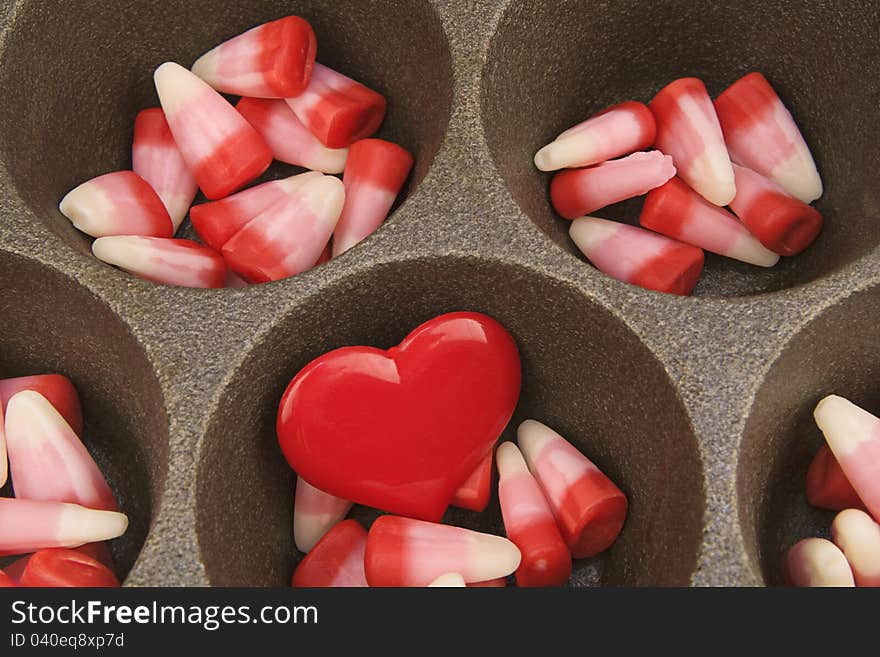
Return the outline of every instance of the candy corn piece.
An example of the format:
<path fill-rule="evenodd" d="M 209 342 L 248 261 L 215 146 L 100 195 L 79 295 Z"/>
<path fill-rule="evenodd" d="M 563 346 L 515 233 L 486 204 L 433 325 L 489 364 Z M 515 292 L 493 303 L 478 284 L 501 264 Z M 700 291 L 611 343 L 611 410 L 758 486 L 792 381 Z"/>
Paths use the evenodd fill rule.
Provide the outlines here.
<path fill-rule="evenodd" d="M 711 252 L 759 266 L 770 267 L 778 263 L 779 255 L 765 248 L 733 214 L 707 201 L 675 176 L 662 186 L 653 190 L 647 195 L 640 218 L 640 223 L 643 227 Z"/>
<path fill-rule="evenodd" d="M 18 393 L 25 390 L 31 390 L 39 393 L 48 400 L 51 404 L 62 416 L 78 436 L 83 432 L 83 419 L 79 397 L 73 384 L 66 376 L 59 374 L 43 374 L 5 379 L 0 379 L 0 404 L 5 408 L 11 398 Z"/>
<path fill-rule="evenodd" d="M 317 43 L 313 29 L 307 21 L 297 16 L 289 16 L 257 26 L 224 42 L 201 56 L 193 65 L 192 72 L 218 91 L 229 94 L 262 98 L 285 98 L 299 95 L 308 85 L 314 67 Z"/>
<path fill-rule="evenodd" d="M 430 583 L 427 587 L 465 587 L 466 585 L 463 577 L 458 573 L 447 573 L 440 576 Z"/>
<path fill-rule="evenodd" d="M 851 587 L 855 585 L 852 571 L 842 551 L 829 540 L 818 538 L 809 538 L 796 543 L 786 554 L 783 563 L 783 578 L 789 585 L 800 587 Z"/>
<path fill-rule="evenodd" d="M 655 147 L 672 157 L 679 176 L 698 193 L 711 203 L 723 207 L 731 201 L 736 191 L 730 159 L 715 109 L 702 81 L 695 78 L 681 78 L 661 89 L 649 105 L 656 119 L 657 130 Z"/>
<path fill-rule="evenodd" d="M 501 577 L 490 580 L 481 582 L 474 582 L 466 584 L 468 587 L 479 588 L 504 588 L 508 585 L 505 577 Z"/>
<path fill-rule="evenodd" d="M 620 533 L 626 517 L 628 504 L 625 496 L 616 485 L 579 451 L 552 429 L 534 420 L 525 420 L 517 430 L 518 443 L 529 469 L 538 481 L 555 516 L 562 536 L 575 558 L 591 557 L 610 547 Z"/>
<path fill-rule="evenodd" d="M 211 249 L 190 240 L 128 236 L 99 238 L 92 245 L 93 254 L 102 261 L 120 268 L 138 277 L 165 285 L 201 288 L 223 288 L 226 281 L 226 266 L 221 256 Z"/>
<path fill-rule="evenodd" d="M 39 550 L 30 557 L 21 577 L 21 585 L 27 587 L 119 587 L 119 581 L 110 569 L 96 560 L 77 550 L 55 548 Z"/>
<path fill-rule="evenodd" d="M 808 247 L 815 239 L 821 230 L 823 221 L 819 212 L 814 208 L 788 195 L 777 185 L 760 174 L 734 163 L 737 192 L 735 197 L 730 203 L 730 208 L 753 234 L 769 249 L 784 256 L 796 255 Z"/>
<path fill-rule="evenodd" d="M 356 520 L 348 519 L 337 524 L 325 534 L 296 567 L 292 580 L 292 587 L 368 587 L 364 572 L 364 555 L 368 534 Z"/>
<path fill-rule="evenodd" d="M 865 509 L 861 500 L 844 474 L 839 464 L 827 444 L 821 447 L 816 454 L 808 470 L 806 480 L 806 495 L 808 503 L 816 507 L 839 511 L 848 508 Z"/>
<path fill-rule="evenodd" d="M 262 212 L 231 238 L 221 250 L 228 266 L 250 283 L 276 281 L 297 274 L 310 268 L 316 263 L 329 240 L 341 212 L 345 196 L 343 182 L 331 176 L 323 176 L 307 182 L 300 188 Z"/>
<path fill-rule="evenodd" d="M 837 515 L 832 525 L 832 536 L 834 542 L 847 558 L 853 574 L 856 586 L 865 587 L 880 587 L 880 526 L 865 512 L 855 509 L 846 509 Z"/>
<path fill-rule="evenodd" d="M 4 486 L 8 477 L 8 472 L 7 451 L 5 433 L 5 422 L 3 405 L 0 403 L 0 489 Z"/>
<path fill-rule="evenodd" d="M 105 542 L 96 542 L 94 543 L 87 543 L 79 547 L 71 548 L 65 548 L 79 553 L 91 559 L 96 561 L 112 571 L 113 569 L 113 560 L 110 551 Z M 16 584 L 20 584 L 25 570 L 32 555 L 27 555 L 18 559 L 6 567 L 6 572 Z M 51 549 L 61 549 L 59 548 L 48 548 Z"/>
<path fill-rule="evenodd" d="M 413 165 L 413 156 L 400 146 L 380 139 L 365 139 L 356 142 L 351 146 L 343 178 L 346 195 L 344 209 L 334 232 L 333 256 L 340 255 L 376 230 L 385 220 Z"/>
<path fill-rule="evenodd" d="M 308 180 L 321 176 L 319 172 L 307 172 L 288 178 L 267 182 L 242 191 L 223 199 L 193 206 L 190 210 L 191 223 L 201 239 L 211 248 L 219 252 L 227 241 L 259 214 L 279 200 L 297 189 Z"/>
<path fill-rule="evenodd" d="M 499 498 L 506 534 L 522 553 L 522 560 L 516 572 L 517 585 L 543 587 L 565 585 L 571 573 L 571 555 L 561 535 L 552 511 L 538 483 L 530 472 L 519 449 L 512 442 L 503 442 L 496 451 L 499 475 Z"/>
<path fill-rule="evenodd" d="M 184 159 L 206 197 L 214 199 L 225 197 L 262 174 L 273 160 L 271 150 L 256 130 L 221 96 L 197 76 L 175 63 L 168 62 L 159 66 L 154 75 L 155 86 L 164 112 L 175 141 Z"/>
<path fill-rule="evenodd" d="M 443 574 L 452 572 L 461 574 L 466 582 L 480 582 L 505 576 L 516 570 L 520 562 L 520 552 L 514 544 L 502 537 L 476 532 L 462 528 L 396 516 L 386 515 L 379 518 L 374 522 L 368 535 L 365 557 L 365 570 L 369 586 L 424 587 Z"/>
<path fill-rule="evenodd" d="M 703 250 L 637 227 L 593 217 L 582 217 L 572 222 L 569 232 L 572 239 L 588 259 L 600 270 L 612 277 L 647 289 L 681 295 L 689 295 L 698 282 L 704 260 Z"/>
<path fill-rule="evenodd" d="M 566 219 L 573 219 L 626 199 L 644 194 L 665 183 L 677 173 L 672 158 L 658 151 L 651 151 L 646 153 L 640 152 L 618 160 L 612 160 L 591 168 L 567 170 L 554 175 L 550 189 L 551 201 L 556 212 Z"/>
<path fill-rule="evenodd" d="M 302 94 L 286 100 L 302 123 L 326 146 L 334 149 L 347 147 L 356 141 L 370 136 L 376 132 L 383 121 L 387 103 L 383 96 L 361 84 L 331 69 L 316 62 L 309 85 Z"/>
<path fill-rule="evenodd" d="M 17 586 L 16 582 L 7 574 L 4 570 L 0 569 L 0 588 L 12 588 Z"/>
<path fill-rule="evenodd" d="M 479 512 L 483 512 L 489 503 L 493 461 L 493 454 L 490 452 L 455 493 L 449 505 Z"/>
<path fill-rule="evenodd" d="M 9 402 L 6 417 L 6 429 L 11 470 L 17 498 L 32 500 L 66 502 L 97 510 L 116 511 L 118 506 L 114 495 L 101 472 L 86 448 L 64 419 L 45 397 L 35 391 L 24 391 L 15 395 Z"/>
<path fill-rule="evenodd" d="M 608 108 L 560 134 L 555 140 L 538 151 L 533 161 L 540 171 L 552 171 L 565 168 L 583 167 L 600 163 L 647 148 L 654 143 L 656 128 L 654 116 L 646 105 L 632 100 Z"/>
<path fill-rule="evenodd" d="M 825 436 L 827 443 L 840 465 L 843 472 L 864 504 L 875 520 L 880 519 L 880 419 L 847 400 L 835 395 L 829 395 L 819 402 L 814 412 L 814 419 Z"/>
<path fill-rule="evenodd" d="M 170 237 L 173 233 L 173 224 L 161 199 L 147 181 L 132 171 L 118 171 L 103 175 L 83 183 L 66 194 L 59 206 L 61 213 L 70 220 L 77 229 L 93 237 L 117 235 L 142 235 L 162 237 Z"/>
<path fill-rule="evenodd" d="M 741 78 L 716 98 L 714 105 L 732 160 L 769 178 L 791 195 L 808 204 L 823 194 L 823 185 L 810 151 L 791 115 L 767 80 L 761 73 L 753 72 Z"/>
<path fill-rule="evenodd" d="M 236 107 L 243 117 L 261 134 L 272 151 L 275 159 L 312 170 L 327 173 L 340 173 L 345 169 L 348 152 L 347 148 L 331 149 L 323 145 L 302 123 L 284 100 L 253 98 L 245 97 L 240 100 Z"/>
<path fill-rule="evenodd" d="M 350 501 L 339 498 L 315 488 L 299 476 L 296 486 L 294 513 L 294 536 L 296 547 L 303 552 L 309 552 L 328 530 L 345 518 L 352 505 Z"/>
<path fill-rule="evenodd" d="M 174 140 L 161 107 L 142 110 L 136 117 L 132 150 L 132 169 L 150 184 L 159 196 L 168 212 L 173 225 L 173 232 L 177 231 L 186 215 L 198 190 L 196 181 L 186 164 Z"/>
<path fill-rule="evenodd" d="M 67 503 L 5 498 L 0 498 L 0 556 L 30 553 L 44 548 L 57 547 L 76 547 L 84 544 L 116 538 L 124 533 L 128 525 L 128 518 L 123 513 L 91 509 L 78 505 Z"/>

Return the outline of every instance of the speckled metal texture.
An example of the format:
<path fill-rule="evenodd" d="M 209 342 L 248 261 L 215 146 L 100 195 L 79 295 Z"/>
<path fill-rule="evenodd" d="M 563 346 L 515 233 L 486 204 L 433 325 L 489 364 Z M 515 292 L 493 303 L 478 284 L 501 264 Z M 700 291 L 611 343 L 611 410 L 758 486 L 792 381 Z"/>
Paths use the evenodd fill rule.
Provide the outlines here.
<path fill-rule="evenodd" d="M 420 322 L 449 310 L 485 311 L 505 323 L 522 349 L 524 391 L 516 416 L 543 420 L 570 438 L 628 492 L 632 508 L 622 538 L 605 556 L 576 564 L 573 585 L 756 585 L 777 583 L 779 556 L 792 542 L 827 528 L 830 516 L 811 511 L 803 498 L 803 475 L 820 438 L 809 417 L 814 402 L 832 390 L 878 408 L 880 321 L 880 145 L 878 133 L 880 9 L 877 2 L 692 2 L 471 0 L 178 2 L 20 0 L 3 5 L 0 49 L 0 376 L 58 370 L 70 375 L 82 393 L 88 423 L 85 434 L 133 521 L 131 533 L 114 547 L 129 585 L 286 585 L 297 557 L 291 535 L 293 476 L 277 448 L 273 417 L 285 384 L 308 360 L 336 346 L 364 343 L 390 347 Z M 90 176 L 126 166 L 135 111 L 156 102 L 150 73 L 168 58 L 189 65 L 196 55 L 246 27 L 290 13 L 304 15 L 317 30 L 320 60 L 386 93 L 391 107 L 382 134 L 414 151 L 418 163 L 403 199 L 384 228 L 343 256 L 293 279 L 241 290 L 198 290 L 164 287 L 130 277 L 90 257 L 87 242 L 55 209 L 64 191 Z M 632 98 L 644 101 L 675 76 L 696 75 L 715 93 L 753 68 L 765 72 L 800 122 L 826 183 L 824 232 L 807 253 L 767 272 L 710 256 L 694 298 L 679 298 L 648 292 L 609 279 L 579 258 L 547 201 L 547 177 L 533 169 L 531 155 L 558 132 L 607 104 Z M 451 511 L 450 518 L 470 527 L 501 531 L 496 501 L 485 514 Z M 630 202 L 598 214 L 633 221 L 639 205 Z"/>

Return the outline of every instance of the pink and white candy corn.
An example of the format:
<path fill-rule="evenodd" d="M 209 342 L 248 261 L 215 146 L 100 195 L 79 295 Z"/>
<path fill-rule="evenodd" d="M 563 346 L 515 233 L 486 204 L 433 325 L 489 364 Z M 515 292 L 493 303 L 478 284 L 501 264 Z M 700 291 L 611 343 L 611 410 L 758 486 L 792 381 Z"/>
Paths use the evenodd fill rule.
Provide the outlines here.
<path fill-rule="evenodd" d="M 556 212 L 566 219 L 571 219 L 588 214 L 609 205 L 644 194 L 666 182 L 677 173 L 671 157 L 655 150 L 646 153 L 638 152 L 621 159 L 608 161 L 590 168 L 566 170 L 554 175 L 550 189 L 551 201 Z"/>
<path fill-rule="evenodd" d="M 345 169 L 348 152 L 347 148 L 331 149 L 323 145 L 302 123 L 284 100 L 244 97 L 238 103 L 235 108 L 263 137 L 277 160 L 309 169 L 326 173 L 340 173 Z"/>
<path fill-rule="evenodd" d="M 9 402 L 6 417 L 6 430 L 11 471 L 17 498 L 33 500 L 67 502 L 98 510 L 117 511 L 118 507 L 115 497 L 101 472 L 86 448 L 64 419 L 45 397 L 34 391 L 24 391 L 15 395 Z"/>
<path fill-rule="evenodd" d="M 77 547 L 85 544 L 116 538 L 124 533 L 128 525 L 128 519 L 123 513 L 91 509 L 79 505 L 59 502 L 4 498 L 0 498 L 0 556 L 30 553 L 44 548 L 57 547 Z"/>
<path fill-rule="evenodd" d="M 855 509 L 847 509 L 837 515 L 832 525 L 832 534 L 834 543 L 842 550 L 848 561 L 854 576 L 855 584 L 861 587 L 880 587 L 880 526 L 865 512 Z"/>
<path fill-rule="evenodd" d="M 726 206 L 734 196 L 736 190 L 730 159 L 715 109 L 702 81 L 695 78 L 681 78 L 664 87 L 651 101 L 650 106 L 656 120 L 657 131 L 655 145 L 661 151 L 672 156 L 679 176 L 709 202 L 719 206 Z"/>
<path fill-rule="evenodd" d="M 136 116 L 132 152 L 132 169 L 151 185 L 158 195 L 167 209 L 173 225 L 173 232 L 177 231 L 186 215 L 198 190 L 197 183 L 178 149 L 161 108 L 150 108 L 142 111 Z"/>
<path fill-rule="evenodd" d="M 519 449 L 512 442 L 504 442 L 497 448 L 496 457 L 499 474 L 499 498 L 506 534 L 522 553 L 522 560 L 516 572 L 517 585 L 543 587 L 565 585 L 571 573 L 571 555 L 561 535 L 552 511 L 539 484 L 530 472 Z"/>
<path fill-rule="evenodd" d="M 571 237 L 581 251 L 599 270 L 619 280 L 652 290 L 681 295 L 689 295 L 698 282 L 704 261 L 704 255 L 701 249 L 676 241 L 641 228 L 593 217 L 583 217 L 573 221 L 569 231 Z"/>
<path fill-rule="evenodd" d="M 413 165 L 413 157 L 408 151 L 393 143 L 378 139 L 365 139 L 356 142 L 351 146 L 343 178 L 346 194 L 344 209 L 334 232 L 333 257 L 344 252 L 374 232 L 385 220 Z"/>
<path fill-rule="evenodd" d="M 369 586 L 424 587 L 442 575 L 452 572 L 461 574 L 465 582 L 480 582 L 505 576 L 516 570 L 520 562 L 520 552 L 514 544 L 502 537 L 475 532 L 467 529 L 396 516 L 386 515 L 379 518 L 374 522 L 368 534 L 365 558 L 365 571 Z"/>
<path fill-rule="evenodd" d="M 490 452 L 455 493 L 450 503 L 451 506 L 482 512 L 488 506 L 490 495 L 493 461 L 493 453 Z"/>
<path fill-rule="evenodd" d="M 293 587 L 368 587 L 364 569 L 364 557 L 367 539 L 367 533 L 356 520 L 350 519 L 339 523 L 329 530 L 297 566 L 291 581 Z"/>
<path fill-rule="evenodd" d="M 278 280 L 297 274 L 314 266 L 330 238 L 341 212 L 345 197 L 343 182 L 331 176 L 323 176 L 308 181 L 292 193 L 266 209 L 226 242 L 221 251 L 228 266 L 250 283 L 258 283 Z"/>
<path fill-rule="evenodd" d="M 41 393 L 61 415 L 78 436 L 83 432 L 83 420 L 80 402 L 77 392 L 72 382 L 66 376 L 59 374 L 42 374 L 37 375 L 18 377 L 0 380 L 0 405 L 5 409 L 10 399 L 19 392 L 26 390 L 30 390 Z"/>
<path fill-rule="evenodd" d="M 316 488 L 298 476 L 296 486 L 294 512 L 294 538 L 296 546 L 301 552 L 309 552 L 320 539 L 335 525 L 345 518 L 352 505 L 350 501 L 339 498 Z"/>
<path fill-rule="evenodd" d="M 427 587 L 466 587 L 465 581 L 461 574 L 457 573 L 447 573 L 440 576 L 430 583 Z"/>
<path fill-rule="evenodd" d="M 818 538 L 809 538 L 801 541 L 790 548 L 783 561 L 783 578 L 790 585 L 800 587 L 851 587 L 855 585 L 851 569 L 842 551 L 829 540 Z"/>
<path fill-rule="evenodd" d="M 675 176 L 662 186 L 653 190 L 647 195 L 640 217 L 640 223 L 643 227 L 711 252 L 763 267 L 771 267 L 778 262 L 780 256 L 763 246 L 733 214 L 707 201 Z"/>
<path fill-rule="evenodd" d="M 875 520 L 880 520 L 880 419 L 849 401 L 837 395 L 829 395 L 819 402 L 814 411 L 814 419 L 823 433 L 830 448 L 845 474 L 867 509 Z"/>
<path fill-rule="evenodd" d="M 317 44 L 313 29 L 307 21 L 297 16 L 288 16 L 255 27 L 223 43 L 201 56 L 193 65 L 192 72 L 220 92 L 236 95 L 266 98 L 285 98 L 299 95 L 308 86 L 314 64 Z"/>
<path fill-rule="evenodd" d="M 807 204 L 817 199 L 823 194 L 823 185 L 810 151 L 791 115 L 765 77 L 760 72 L 753 72 L 741 78 L 716 98 L 714 105 L 732 161 L 756 171 L 771 179 L 791 195 Z"/>
<path fill-rule="evenodd" d="M 58 206 L 61 213 L 70 220 L 77 229 L 93 237 L 120 235 L 142 235 L 162 237 L 170 237 L 173 233 L 173 224 L 161 199 L 147 181 L 132 171 L 119 171 L 100 176 L 81 184 L 66 194 Z"/>
<path fill-rule="evenodd" d="M 191 72 L 175 63 L 168 62 L 158 67 L 154 75 L 156 89 L 175 142 L 204 194 L 210 199 L 222 198 L 255 179 L 267 169 L 272 160 L 272 153 L 262 137 L 226 100 L 207 84 Z"/>
<path fill-rule="evenodd" d="M 201 239 L 215 251 L 220 252 L 227 241 L 263 211 L 298 188 L 307 181 L 320 176 L 319 172 L 308 172 L 288 178 L 267 182 L 239 192 L 223 199 L 193 206 L 190 210 L 191 223 Z"/>
<path fill-rule="evenodd" d="M 733 164 L 737 188 L 736 196 L 730 203 L 730 208 L 750 231 L 757 238 L 769 249 L 782 255 L 789 256 L 797 255 L 809 246 L 816 238 L 821 230 L 823 223 L 822 215 L 814 208 L 785 193 L 783 189 L 769 179 L 750 169 Z"/>
<path fill-rule="evenodd" d="M 361 84 L 331 69 L 316 62 L 309 85 L 302 94 L 286 100 L 303 124 L 328 148 L 344 148 L 359 140 L 370 136 L 377 131 L 383 120 L 387 103 L 383 96 Z"/>
<path fill-rule="evenodd" d="M 542 171 L 589 166 L 647 148 L 654 143 L 656 128 L 654 116 L 646 105 L 632 100 L 608 108 L 589 119 L 561 133 L 555 140 L 538 151 L 534 159 L 536 167 Z"/>
<path fill-rule="evenodd" d="M 223 288 L 226 282 L 226 266 L 221 256 L 211 249 L 190 240 L 131 236 L 117 236 L 97 239 L 92 246 L 93 254 L 102 261 L 120 268 L 138 277 L 165 285 L 201 288 Z"/>
<path fill-rule="evenodd" d="M 534 420 L 525 420 L 517 430 L 518 443 L 529 469 L 538 481 L 555 516 L 562 535 L 574 558 L 586 558 L 604 551 L 617 539 L 625 521 L 628 507 L 627 498 L 620 489 L 577 449 L 552 429 Z"/>

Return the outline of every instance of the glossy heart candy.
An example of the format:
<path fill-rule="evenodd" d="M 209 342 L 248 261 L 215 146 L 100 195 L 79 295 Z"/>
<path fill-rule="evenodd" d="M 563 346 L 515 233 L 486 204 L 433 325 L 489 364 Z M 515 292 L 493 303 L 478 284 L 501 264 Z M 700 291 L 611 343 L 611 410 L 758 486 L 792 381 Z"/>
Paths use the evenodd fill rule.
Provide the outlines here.
<path fill-rule="evenodd" d="M 439 316 L 419 326 L 397 346 L 386 351 L 364 346 L 342 348 L 327 353 L 308 364 L 293 378 L 280 403 L 277 427 L 280 445 L 290 465 L 300 476 L 318 488 L 339 497 L 396 514 L 432 521 L 439 521 L 456 490 L 486 456 L 512 416 L 519 395 L 521 379 L 519 355 L 514 340 L 498 322 L 480 313 L 460 312 Z"/>

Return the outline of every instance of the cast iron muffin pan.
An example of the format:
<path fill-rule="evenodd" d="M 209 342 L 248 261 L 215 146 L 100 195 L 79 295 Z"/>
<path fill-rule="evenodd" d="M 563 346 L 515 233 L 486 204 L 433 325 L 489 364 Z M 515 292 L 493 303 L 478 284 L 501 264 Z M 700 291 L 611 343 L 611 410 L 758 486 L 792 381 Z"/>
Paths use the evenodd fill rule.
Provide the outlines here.
<path fill-rule="evenodd" d="M 502 322 L 517 339 L 523 361 L 523 394 L 506 438 L 521 419 L 534 416 L 569 438 L 627 492 L 632 507 L 622 537 L 605 555 L 575 564 L 572 585 L 757 585 L 778 583 L 779 555 L 799 538 L 820 533 L 832 516 L 806 506 L 802 478 L 821 437 L 809 418 L 816 401 L 831 391 L 880 409 L 880 150 L 878 118 L 880 78 L 870 73 L 880 57 L 878 3 L 761 1 L 735 3 L 499 0 L 326 0 L 235 2 L 208 0 L 178 2 L 17 0 L 0 8 L 0 377 L 60 370 L 80 389 L 87 423 L 84 436 L 132 519 L 131 529 L 113 548 L 127 586 L 287 585 L 298 556 L 292 542 L 293 475 L 280 454 L 273 428 L 277 404 L 288 380 L 308 361 L 330 349 L 351 344 L 394 345 L 419 323 L 448 310 L 484 311 Z M 89 242 L 56 209 L 62 194 L 88 177 L 128 166 L 132 124 L 137 110 L 157 104 L 150 74 L 166 59 L 189 65 L 199 53 L 253 25 L 292 13 L 311 20 L 319 39 L 318 58 L 387 95 L 390 110 L 380 135 L 412 150 L 417 164 L 395 212 L 378 232 L 339 258 L 292 279 L 240 290 L 198 290 L 157 286 L 106 266 L 89 255 Z M 764 71 L 794 114 L 817 160 L 827 191 L 817 205 L 826 220 L 824 232 L 806 253 L 767 271 L 710 255 L 693 298 L 652 293 L 610 279 L 585 263 L 567 237 L 567 223 L 553 215 L 547 196 L 548 177 L 532 167 L 533 153 L 565 128 L 616 101 L 648 99 L 677 76 L 698 75 L 715 94 L 751 69 Z M 495 498 L 486 514 L 450 510 L 448 519 L 482 531 L 503 531 Z M 596 214 L 634 223 L 640 202 L 628 202 Z M 275 166 L 266 177 L 288 175 L 293 169 Z"/>

